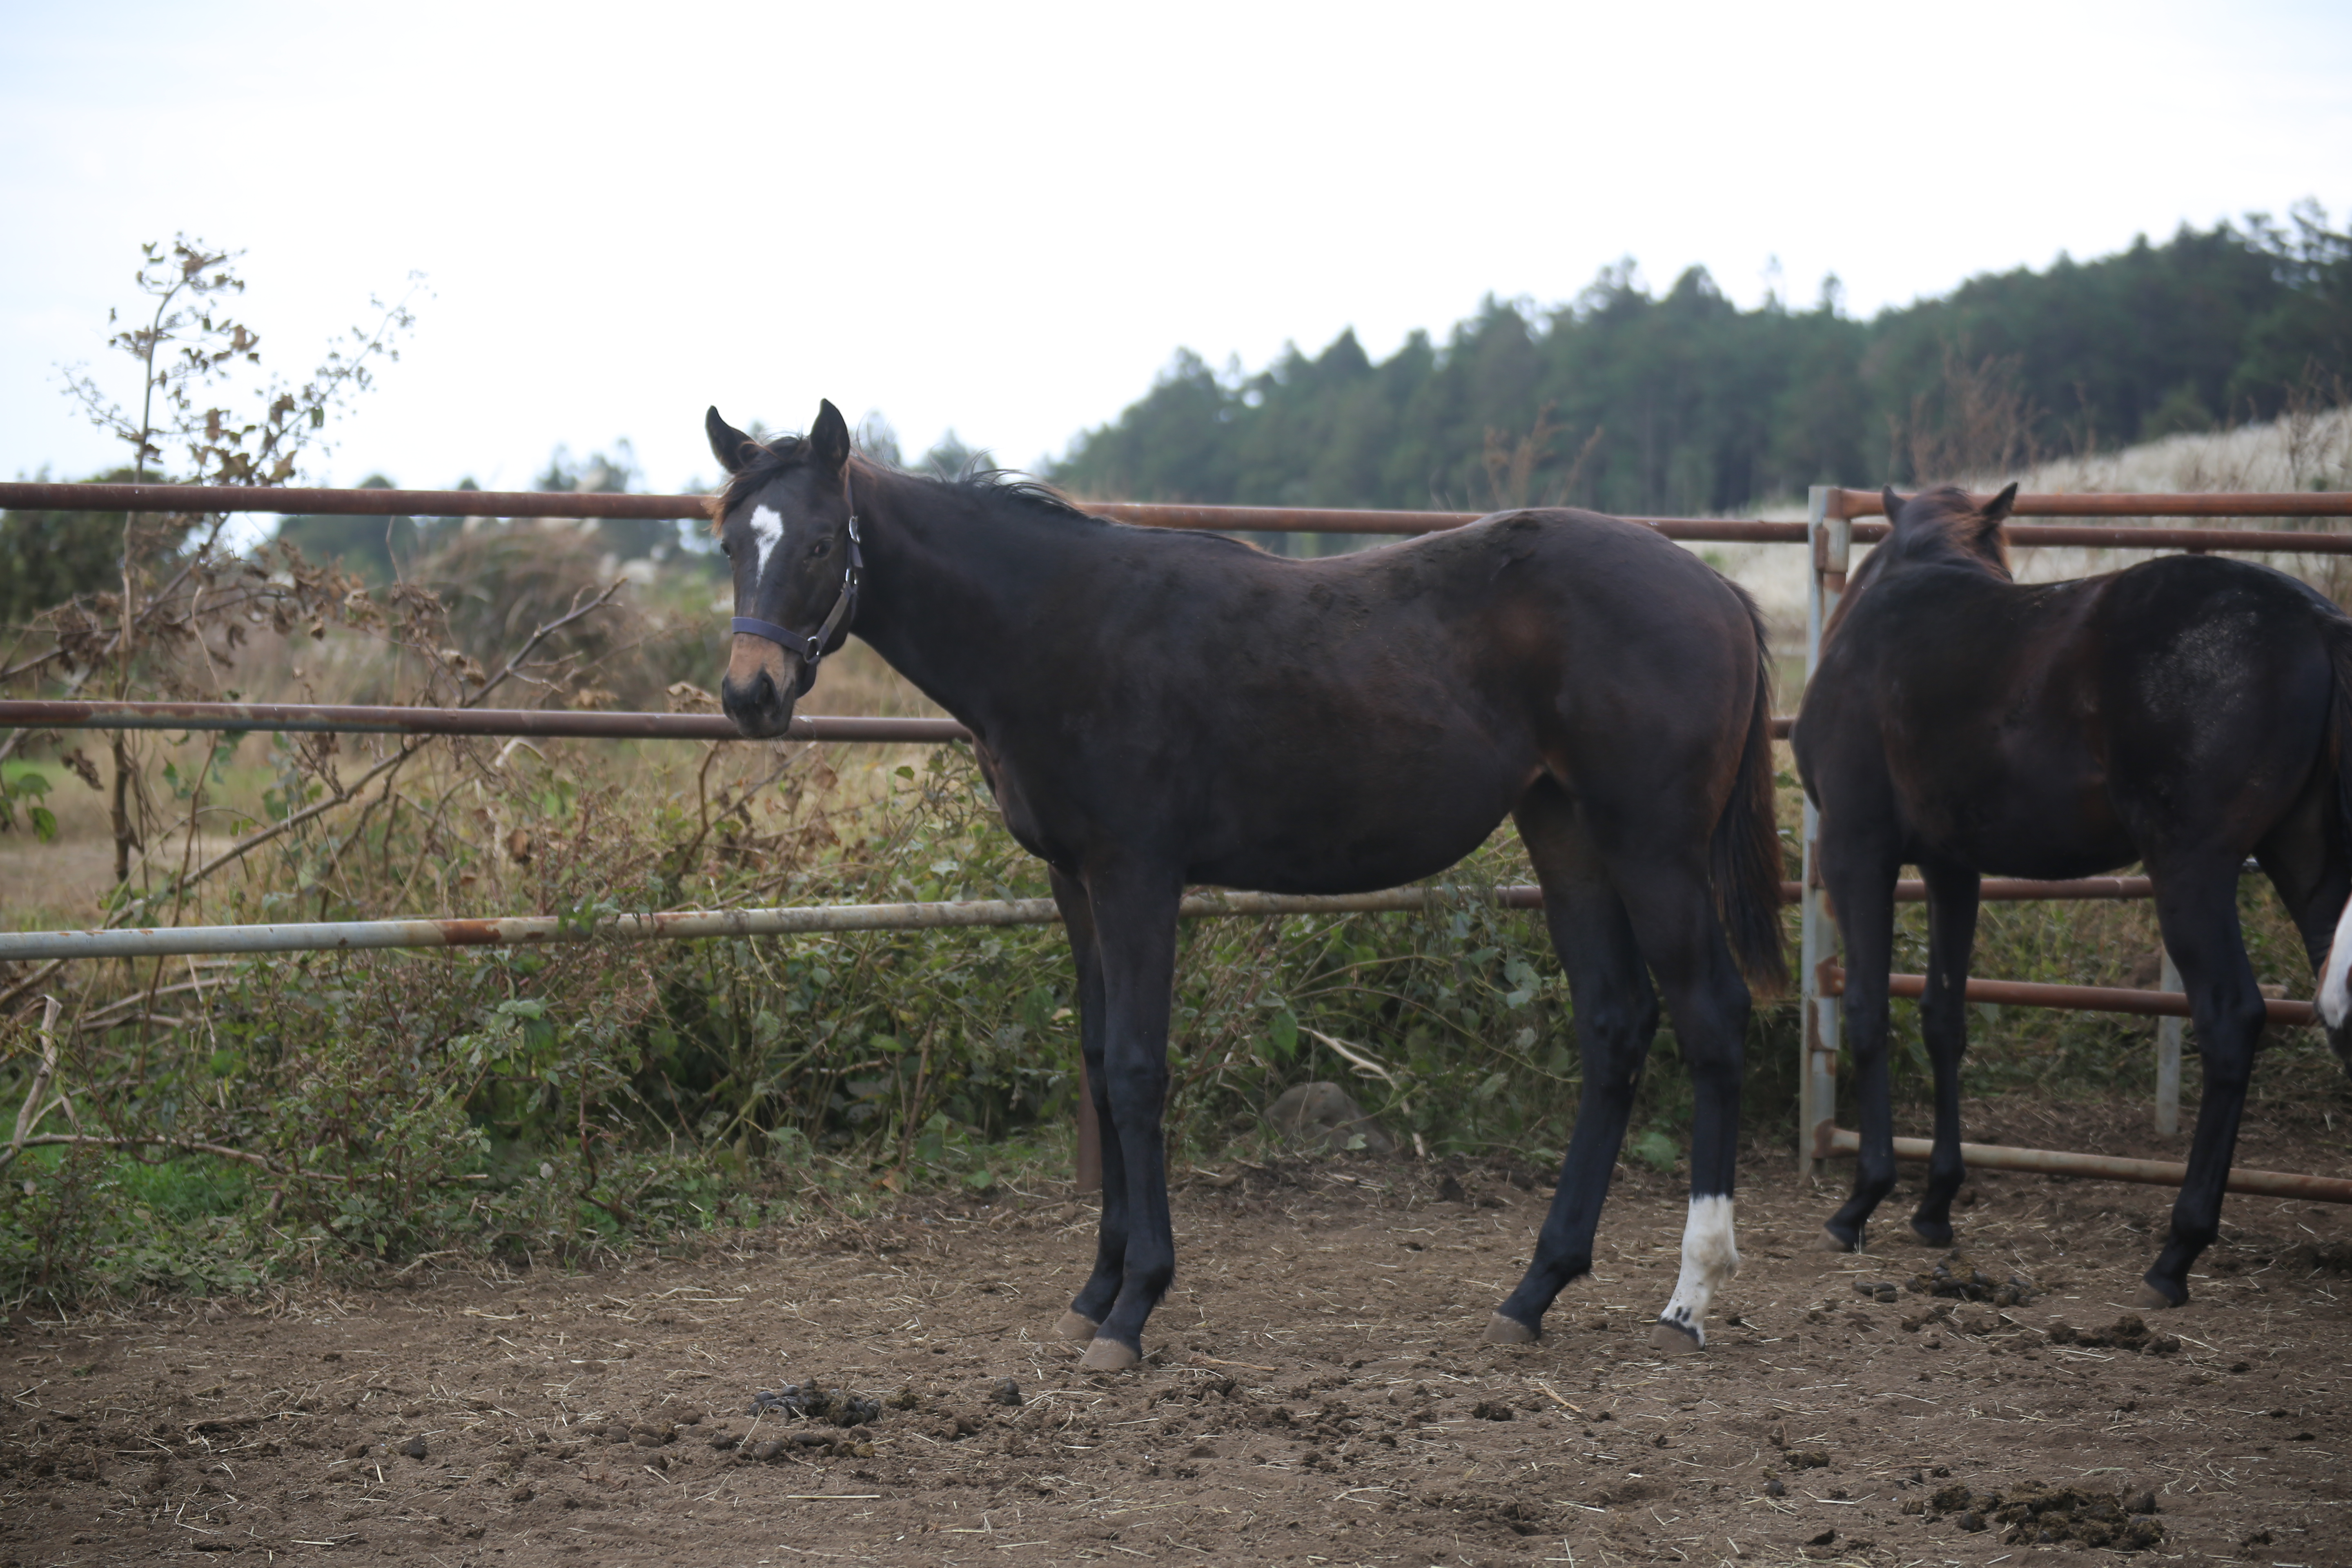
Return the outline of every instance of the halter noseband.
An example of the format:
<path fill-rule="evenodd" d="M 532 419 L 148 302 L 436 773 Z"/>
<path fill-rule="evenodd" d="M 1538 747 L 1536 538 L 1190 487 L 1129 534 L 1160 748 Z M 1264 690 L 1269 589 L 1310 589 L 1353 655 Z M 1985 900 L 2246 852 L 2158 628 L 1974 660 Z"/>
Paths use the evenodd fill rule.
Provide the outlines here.
<path fill-rule="evenodd" d="M 848 506 L 847 534 L 848 551 L 840 594 L 816 632 L 806 636 L 758 617 L 738 616 L 731 619 L 731 631 L 769 639 L 799 658 L 803 666 L 801 689 L 806 691 L 835 633 L 855 615 L 863 567 L 861 538 L 849 471 L 844 468 L 845 499 Z"/>

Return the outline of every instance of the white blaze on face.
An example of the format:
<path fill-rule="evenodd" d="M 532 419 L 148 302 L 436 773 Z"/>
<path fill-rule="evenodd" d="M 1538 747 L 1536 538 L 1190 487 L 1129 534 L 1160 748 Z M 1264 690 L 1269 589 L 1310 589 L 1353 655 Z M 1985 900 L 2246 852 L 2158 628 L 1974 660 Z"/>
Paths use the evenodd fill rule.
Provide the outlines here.
<path fill-rule="evenodd" d="M 1699 1344 L 1705 1344 L 1705 1321 L 1715 1290 L 1738 1272 L 1739 1262 L 1734 1234 L 1734 1202 L 1729 1195 L 1695 1196 L 1690 1201 L 1683 1247 L 1681 1272 L 1675 1290 L 1660 1321 L 1691 1334 Z"/>
<path fill-rule="evenodd" d="M 2352 900 L 2348 900 L 2335 932 L 2329 951 L 2317 999 L 2321 1016 L 2330 1029 L 2342 1029 L 2352 1010 Z"/>
<path fill-rule="evenodd" d="M 761 505 L 755 507 L 749 523 L 758 549 L 755 582 L 762 581 L 770 557 L 782 539 L 783 527 L 780 514 L 771 507 Z"/>

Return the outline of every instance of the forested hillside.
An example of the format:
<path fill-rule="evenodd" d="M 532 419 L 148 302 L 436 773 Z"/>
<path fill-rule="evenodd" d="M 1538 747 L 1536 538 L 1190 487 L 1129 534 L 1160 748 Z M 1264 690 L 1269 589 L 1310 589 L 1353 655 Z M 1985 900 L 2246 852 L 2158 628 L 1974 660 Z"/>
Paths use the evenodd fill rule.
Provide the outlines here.
<path fill-rule="evenodd" d="M 1348 331 L 1311 358 L 1294 348 L 1257 374 L 1221 374 L 1182 351 L 1143 399 L 1074 444 L 1055 478 L 1082 496 L 1236 503 L 1469 508 L 1559 500 L 1635 515 L 1729 511 L 1819 482 L 1918 482 L 2273 415 L 2290 395 L 2336 395 L 2352 372 L 2352 240 L 2315 204 L 2302 204 L 2284 226 L 2258 216 L 2092 260 L 1974 278 L 1948 295 L 1859 321 L 1842 312 L 1833 279 L 1809 310 L 1774 300 L 1747 310 L 1727 300 L 1703 268 L 1686 272 L 1661 297 L 1643 287 L 1630 261 L 1604 270 L 1575 300 L 1551 309 L 1492 300 L 1440 343 L 1417 331 L 1388 360 L 1375 363 Z"/>

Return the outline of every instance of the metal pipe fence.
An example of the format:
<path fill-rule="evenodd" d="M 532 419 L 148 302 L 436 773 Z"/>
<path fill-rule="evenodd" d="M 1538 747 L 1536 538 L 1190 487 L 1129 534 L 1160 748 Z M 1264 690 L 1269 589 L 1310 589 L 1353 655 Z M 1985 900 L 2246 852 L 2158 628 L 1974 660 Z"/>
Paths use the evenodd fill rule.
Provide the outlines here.
<path fill-rule="evenodd" d="M 269 952 L 775 934 L 833 930 L 915 930 L 1054 921 L 1050 900 L 643 913 L 585 923 L 538 917 L 0 934 L 0 959 L 236 952 Z M 395 708 L 336 705 L 0 701 L 0 728 L 274 731 L 730 741 L 740 738 L 723 716 Z M 0 482 L 0 505 L 17 509 L 434 517 L 688 519 L 708 517 L 708 497 L 530 492 L 365 490 Z M 1834 1075 L 1841 1027 L 1834 931 L 1813 867 L 1817 816 L 1808 802 L 1803 834 L 1804 877 L 1782 891 L 1801 906 L 1800 1169 L 1851 1150 L 1853 1134 L 1833 1126 Z M 1853 548 L 1885 537 L 1878 493 L 1815 486 L 1805 523 L 1678 518 L 1633 518 L 1679 542 L 1807 543 L 1810 550 L 1807 675 L 1817 666 L 1822 629 L 1843 589 Z M 1091 504 L 1094 513 L 1130 523 L 1179 529 L 1414 535 L 1464 525 L 1481 513 L 1115 502 Z M 2254 529 L 2011 524 L 2013 547 L 2352 554 L 2352 534 Z M 2020 496 L 2013 516 L 2252 519 L 2352 517 L 2352 495 L 2290 492 L 2271 494 Z M 2162 992 L 1971 981 L 1969 998 L 2160 1016 L 2158 1122 L 2168 1131 L 2177 1120 L 2180 1016 L 2187 1011 L 2168 956 Z M 1331 899 L 1213 892 L 1186 899 L 1187 917 L 1363 912 L 1430 909 L 1464 896 L 1463 889 L 1406 889 Z M 952 720 L 801 715 L 788 738 L 810 741 L 939 742 L 970 739 Z M 1985 900 L 2147 898 L 2147 878 L 2097 878 L 2055 884 L 1987 878 Z M 1971 1163 L 2089 1174 L 2084 1155 L 1969 1145 Z M 1507 908 L 1540 908 L 1539 889 L 1515 886 L 1476 893 Z M 2306 1021 L 2308 1003 L 2272 1003 L 2275 1022 Z M 1898 883 L 1898 900 L 1925 897 L 1918 881 Z M 1772 732 L 1785 738 L 1790 719 L 1777 717 Z"/>

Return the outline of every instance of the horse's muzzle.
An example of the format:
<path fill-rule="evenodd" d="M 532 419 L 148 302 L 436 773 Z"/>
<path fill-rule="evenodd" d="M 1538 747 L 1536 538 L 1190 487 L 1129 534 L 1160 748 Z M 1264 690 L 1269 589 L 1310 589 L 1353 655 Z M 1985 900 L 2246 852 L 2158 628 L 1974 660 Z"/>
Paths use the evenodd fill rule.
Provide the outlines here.
<path fill-rule="evenodd" d="M 721 681 L 719 693 L 723 710 L 746 739 L 779 738 L 788 731 L 797 695 L 794 689 L 779 681 L 772 668 L 761 667 L 747 680 L 739 681 L 731 674 Z"/>

